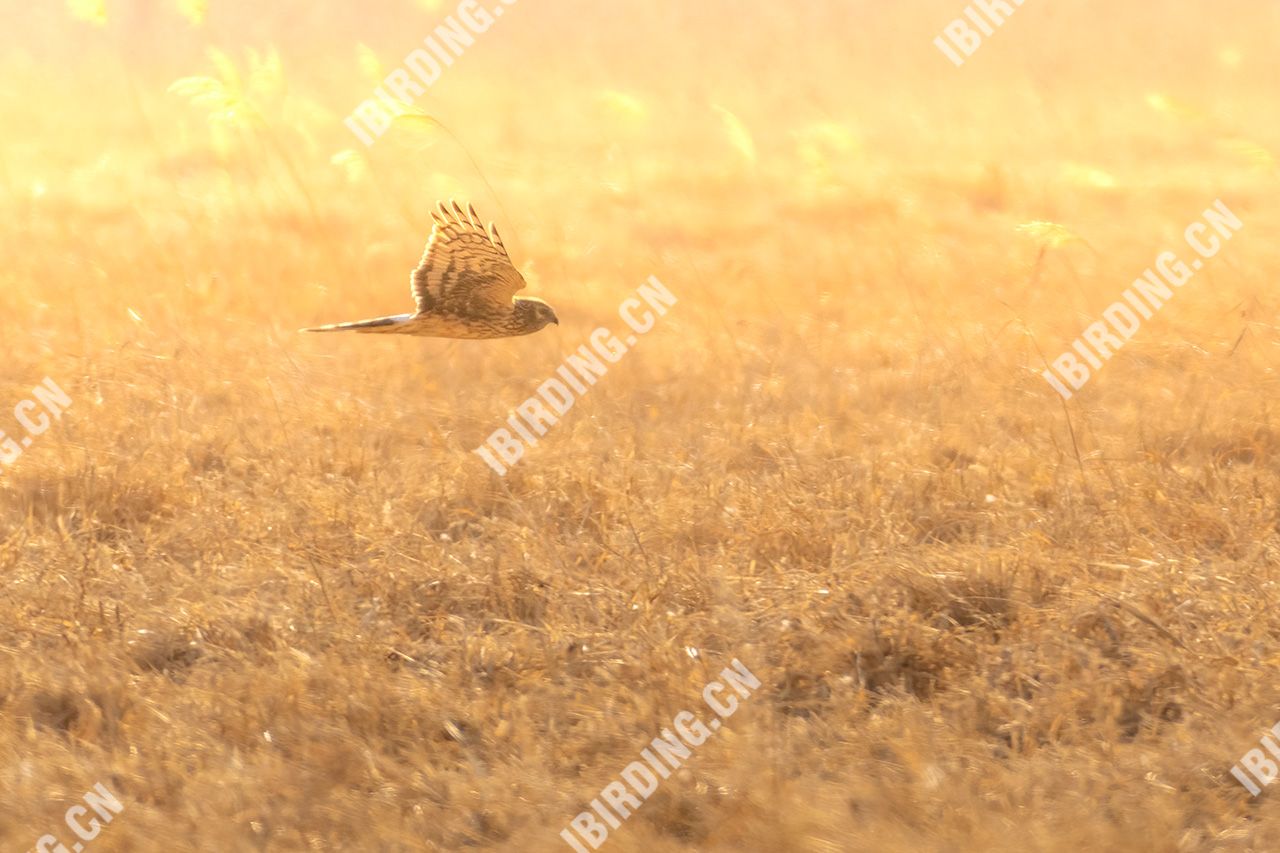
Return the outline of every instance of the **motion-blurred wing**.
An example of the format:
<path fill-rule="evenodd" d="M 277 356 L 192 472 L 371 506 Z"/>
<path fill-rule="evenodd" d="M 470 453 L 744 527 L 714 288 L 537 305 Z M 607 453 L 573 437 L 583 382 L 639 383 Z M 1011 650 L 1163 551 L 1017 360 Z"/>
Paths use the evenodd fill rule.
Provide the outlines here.
<path fill-rule="evenodd" d="M 509 309 L 516 292 L 526 285 L 511 261 L 496 228 L 491 224 L 487 232 L 472 206 L 465 211 L 454 201 L 451 210 L 442 203 L 433 215 L 435 223 L 421 262 L 411 275 L 411 286 L 419 313 L 445 312 L 463 315 Z"/>

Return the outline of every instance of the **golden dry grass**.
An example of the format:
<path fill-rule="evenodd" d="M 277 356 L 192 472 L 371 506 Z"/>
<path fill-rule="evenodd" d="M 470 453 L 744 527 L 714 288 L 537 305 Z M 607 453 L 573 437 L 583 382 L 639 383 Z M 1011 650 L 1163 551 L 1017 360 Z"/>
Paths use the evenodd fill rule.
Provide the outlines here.
<path fill-rule="evenodd" d="M 405 1 L 374 20 L 321 4 L 283 4 L 265 12 L 213 0 L 206 24 L 193 28 L 166 7 L 108 3 L 105 29 L 73 21 L 64 9 L 6 2 L 0 140 L 0 412 L 52 376 L 75 403 L 0 480 L 0 846 L 27 851 L 95 781 L 108 784 L 126 809 L 88 850 L 568 850 L 557 834 L 735 656 L 764 682 L 733 719 L 606 844 L 613 851 L 1280 850 L 1274 795 L 1250 799 L 1227 771 L 1279 717 L 1280 426 L 1270 423 L 1278 360 L 1275 57 L 1280 18 L 1261 4 L 1186 2 L 1171 12 L 1029 2 L 960 70 L 929 44 L 961 3 L 804 5 L 519 3 L 419 104 L 458 135 L 404 127 L 365 153 L 338 121 L 370 90 L 355 55 L 360 40 L 392 66 L 440 15 Z M 498 221 L 517 261 L 563 322 L 533 337 L 485 344 L 296 335 L 298 326 L 407 310 L 407 284 L 437 199 L 457 195 Z M 1056 355 L 1217 197 L 1242 217 L 1245 229 L 1065 408 L 1038 373 Z M 598 325 L 618 328 L 617 303 L 655 273 L 681 302 L 505 479 L 469 452 Z M 166 90 L 176 77 L 215 74 L 210 45 L 238 64 L 275 44 L 283 76 L 259 71 L 255 125 L 239 116 L 215 139 L 200 109 Z M 1018 224 L 1054 221 L 1086 240 L 1045 248 Z"/>

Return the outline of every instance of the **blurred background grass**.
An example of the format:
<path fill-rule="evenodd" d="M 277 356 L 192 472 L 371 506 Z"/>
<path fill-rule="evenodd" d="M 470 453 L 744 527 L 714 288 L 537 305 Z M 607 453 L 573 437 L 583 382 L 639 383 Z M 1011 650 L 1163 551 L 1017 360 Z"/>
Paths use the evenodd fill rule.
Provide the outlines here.
<path fill-rule="evenodd" d="M 737 716 L 608 843 L 617 850 L 1220 850 L 1276 847 L 1272 802 L 1248 797 L 1226 771 L 1275 720 L 1277 480 L 1275 291 L 1277 7 L 1249 2 L 1026 4 L 959 70 L 931 42 L 962 9 L 954 4 L 517 3 L 417 103 L 446 129 L 402 125 L 365 150 L 340 122 L 450 9 L 391 0 L 374 11 L 327 3 L 61 3 L 0 5 L 0 291 L 0 409 L 49 375 L 74 397 L 72 409 L 0 480 L 0 843 L 26 850 L 97 780 L 126 804 L 92 850 L 560 849 L 557 833 L 734 656 L 765 682 Z M 301 325 L 402 311 L 437 200 L 467 198 L 499 225 L 533 292 L 555 304 L 563 326 L 500 343 L 298 337 Z M 1218 197 L 1246 227 L 1065 409 L 1038 373 L 1162 251 Z M 651 273 L 680 297 L 679 305 L 503 480 L 470 453 L 496 426 Z M 192 76 L 219 81 L 233 109 L 219 121 L 170 86 Z M 1052 221 L 1083 240 L 1050 247 L 1019 224 Z"/>

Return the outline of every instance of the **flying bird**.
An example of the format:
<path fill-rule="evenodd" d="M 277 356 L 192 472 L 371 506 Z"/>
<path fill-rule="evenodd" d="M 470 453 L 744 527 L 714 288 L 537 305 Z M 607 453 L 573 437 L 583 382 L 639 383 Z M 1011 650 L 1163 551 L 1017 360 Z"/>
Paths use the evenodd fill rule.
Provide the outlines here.
<path fill-rule="evenodd" d="M 301 330 L 305 332 L 351 331 L 462 339 L 491 339 L 531 334 L 559 320 L 551 306 L 539 298 L 514 296 L 527 283 L 513 264 L 493 223 L 486 229 L 472 205 L 465 210 L 455 201 L 451 208 L 442 203 L 433 213 L 434 225 L 420 263 L 411 275 L 411 291 L 416 303 L 416 312 L 360 321 L 334 324 Z"/>

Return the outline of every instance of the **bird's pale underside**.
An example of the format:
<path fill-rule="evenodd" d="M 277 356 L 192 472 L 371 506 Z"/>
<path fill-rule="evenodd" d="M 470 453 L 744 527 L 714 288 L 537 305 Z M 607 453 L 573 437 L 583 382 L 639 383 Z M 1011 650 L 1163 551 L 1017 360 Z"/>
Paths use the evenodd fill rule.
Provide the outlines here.
<path fill-rule="evenodd" d="M 466 211 L 455 201 L 451 207 L 441 204 L 433 214 L 434 226 L 420 263 L 411 276 L 411 290 L 418 309 L 413 313 L 304 329 L 309 332 L 350 331 L 464 339 L 488 339 L 528 335 L 558 320 L 551 306 L 538 298 L 514 296 L 526 283 L 515 268 L 493 223 L 486 229 L 470 204 Z"/>

